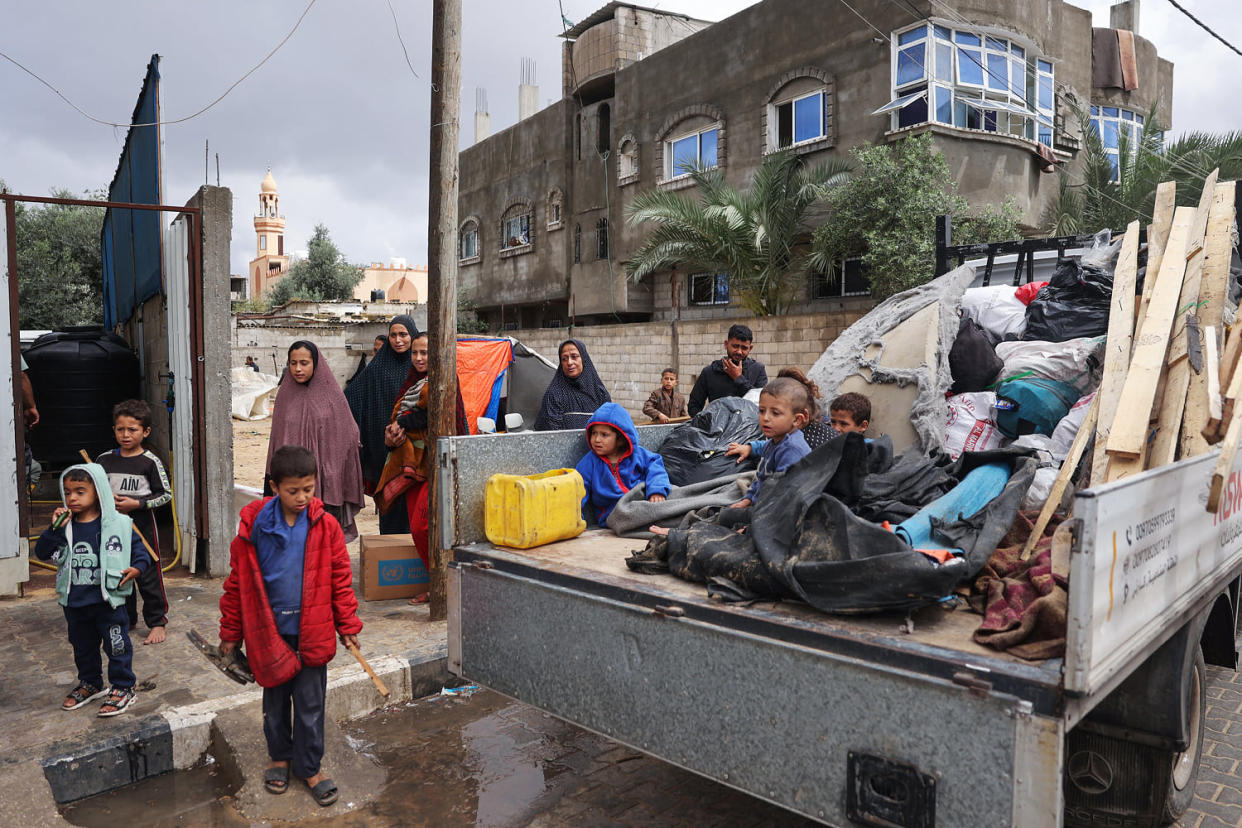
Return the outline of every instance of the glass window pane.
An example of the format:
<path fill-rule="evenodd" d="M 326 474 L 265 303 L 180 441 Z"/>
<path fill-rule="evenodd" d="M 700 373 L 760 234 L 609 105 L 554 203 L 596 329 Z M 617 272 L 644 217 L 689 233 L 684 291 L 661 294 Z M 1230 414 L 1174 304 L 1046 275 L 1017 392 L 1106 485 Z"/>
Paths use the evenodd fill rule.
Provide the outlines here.
<path fill-rule="evenodd" d="M 920 42 L 911 46 L 902 48 L 898 53 L 897 68 L 897 87 L 922 80 L 924 76 L 925 57 L 926 51 L 924 43 Z"/>
<path fill-rule="evenodd" d="M 1124 120 L 1129 121 L 1134 121 L 1134 113 L 1131 111 L 1122 109 L 1121 112 L 1121 116 Z"/>
<path fill-rule="evenodd" d="M 1116 107 L 1103 107 L 1103 116 L 1108 117 L 1117 118 L 1119 115 L 1119 109 Z"/>
<path fill-rule="evenodd" d="M 986 45 L 988 49 L 996 50 L 1002 52 L 1007 51 L 1008 46 L 1008 42 L 1002 39 L 991 37 L 986 37 Z"/>
<path fill-rule="evenodd" d="M 1100 127 L 1098 119 L 1091 119 L 1090 124 L 1093 131 L 1098 135 L 1100 134 Z"/>
<path fill-rule="evenodd" d="M 1144 123 L 1144 119 L 1142 115 L 1136 113 L 1135 120 L 1137 124 L 1141 125 Z"/>
<path fill-rule="evenodd" d="M 898 128 L 924 123 L 928 120 L 928 105 L 926 95 L 914 101 L 899 111 L 898 116 Z"/>
<path fill-rule="evenodd" d="M 714 301 L 718 304 L 728 304 L 729 300 L 729 286 L 727 273 L 718 273 L 715 277 L 715 284 Z"/>
<path fill-rule="evenodd" d="M 952 31 L 947 27 L 936 25 L 933 28 L 935 37 L 940 39 L 951 40 L 952 36 Z"/>
<path fill-rule="evenodd" d="M 1050 147 L 1052 146 L 1052 133 L 1051 129 L 1041 124 L 1039 127 L 1038 139 L 1039 143 L 1043 144 Z"/>
<path fill-rule="evenodd" d="M 989 53 L 986 55 L 987 61 L 987 88 L 1003 91 L 1008 91 L 1008 59 L 1003 55 Z"/>
<path fill-rule="evenodd" d="M 1053 70 L 1052 63 L 1045 60 L 1039 59 L 1036 63 L 1039 71 L 1051 74 Z"/>
<path fill-rule="evenodd" d="M 1024 49 L 1016 44 L 1011 43 L 1010 48 L 1011 53 L 1015 56 L 1019 58 L 1024 58 L 1025 54 Z"/>
<path fill-rule="evenodd" d="M 794 141 L 799 142 L 809 140 L 820 137 L 823 133 L 822 128 L 823 100 L 821 92 L 813 95 L 794 101 Z"/>
<path fill-rule="evenodd" d="M 935 86 L 935 106 L 936 120 L 941 123 L 947 124 L 951 124 L 953 119 L 952 94 L 950 88 L 939 86 Z"/>
<path fill-rule="evenodd" d="M 1026 95 L 1026 64 L 1021 58 L 1013 58 L 1010 62 L 1010 93 L 1017 98 L 1025 100 Z"/>
<path fill-rule="evenodd" d="M 717 150 L 718 136 L 718 132 L 715 128 L 701 133 L 701 145 L 699 159 L 701 166 L 706 167 L 704 168 L 717 166 L 718 160 Z"/>
<path fill-rule="evenodd" d="M 1099 116 L 1099 107 L 1093 104 L 1090 108 L 1090 114 L 1093 116 Z"/>
<path fill-rule="evenodd" d="M 981 53 L 977 50 L 958 47 L 958 75 L 960 83 L 982 86 L 984 74 L 981 61 Z"/>
<path fill-rule="evenodd" d="M 676 176 L 686 174 L 688 170 L 687 167 L 695 164 L 698 159 L 697 147 L 698 143 L 698 136 L 694 135 L 672 142 L 672 167 L 670 171 L 670 176 Z"/>
<path fill-rule="evenodd" d="M 926 27 L 921 27 L 902 33 L 898 35 L 898 44 L 902 46 L 925 39 L 927 35 Z"/>
<path fill-rule="evenodd" d="M 1039 109 L 1049 110 L 1053 108 L 1053 90 L 1051 78 L 1041 76 L 1038 81 L 1037 94 L 1037 105 Z"/>
<path fill-rule="evenodd" d="M 953 83 L 953 48 L 951 44 L 938 42 L 935 46 L 935 79 L 949 83 Z"/>
<path fill-rule="evenodd" d="M 1112 173 L 1112 179 L 1115 180 L 1119 178 L 1119 161 L 1117 153 L 1109 153 L 1107 156 Z"/>
<path fill-rule="evenodd" d="M 977 35 L 969 32 L 957 31 L 955 34 L 958 43 L 976 46 L 981 46 L 981 38 Z"/>
<path fill-rule="evenodd" d="M 1119 144 L 1119 136 L 1118 125 L 1116 122 L 1105 120 L 1102 124 L 1102 139 L 1104 146 L 1108 149 L 1117 149 Z"/>

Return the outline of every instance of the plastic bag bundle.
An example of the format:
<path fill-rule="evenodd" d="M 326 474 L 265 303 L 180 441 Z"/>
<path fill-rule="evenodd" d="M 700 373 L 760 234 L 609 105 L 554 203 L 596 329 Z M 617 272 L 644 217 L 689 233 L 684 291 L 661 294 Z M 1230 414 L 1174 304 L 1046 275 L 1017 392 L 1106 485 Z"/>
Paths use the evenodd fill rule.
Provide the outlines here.
<path fill-rule="evenodd" d="M 1098 386 L 1101 376 L 1106 337 L 1083 337 L 1060 342 L 1029 341 L 1025 340 L 999 343 L 994 351 L 1004 364 L 999 376 L 1002 381 L 1031 376 L 1055 380 L 1071 385 L 1081 394 L 1088 393 Z"/>
<path fill-rule="evenodd" d="M 750 401 L 731 396 L 713 401 L 687 422 L 674 430 L 665 438 L 659 450 L 671 483 L 677 486 L 684 486 L 756 468 L 758 458 L 753 456 L 739 464 L 734 456 L 725 455 L 731 442 L 744 443 L 759 439 L 762 435 L 758 422 L 758 407 Z"/>
<path fill-rule="evenodd" d="M 1082 337 L 1106 336 L 1113 281 L 1112 269 L 1095 264 L 1087 264 L 1084 256 L 1084 261 L 1066 260 L 1059 263 L 1051 280 L 1026 307 L 1026 327 L 1022 339 L 1059 342 Z"/>
<path fill-rule="evenodd" d="M 990 392 L 960 394 L 947 399 L 949 412 L 945 430 L 944 451 L 956 460 L 963 452 L 975 452 L 998 448 L 1002 443 L 1004 436 L 997 427 L 993 414 L 997 394 Z"/>
<path fill-rule="evenodd" d="M 1026 327 L 1027 305 L 1017 297 L 1017 290 L 1012 286 L 998 285 L 967 289 L 962 296 L 961 305 L 962 315 L 973 319 L 997 342 L 1022 335 Z"/>

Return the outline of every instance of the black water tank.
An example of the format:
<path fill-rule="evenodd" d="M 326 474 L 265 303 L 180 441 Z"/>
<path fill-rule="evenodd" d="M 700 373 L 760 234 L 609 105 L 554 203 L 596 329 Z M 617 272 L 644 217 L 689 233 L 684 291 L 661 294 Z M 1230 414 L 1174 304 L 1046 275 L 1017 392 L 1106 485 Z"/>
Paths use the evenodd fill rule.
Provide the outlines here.
<path fill-rule="evenodd" d="M 74 327 L 42 335 L 24 352 L 40 418 L 38 425 L 29 432 L 29 439 L 34 456 L 45 464 L 61 467 L 82 461 L 78 450 L 85 449 L 92 458 L 116 445 L 112 430 L 111 409 L 119 401 L 139 397 L 140 375 L 138 357 L 123 338 L 97 327 Z"/>

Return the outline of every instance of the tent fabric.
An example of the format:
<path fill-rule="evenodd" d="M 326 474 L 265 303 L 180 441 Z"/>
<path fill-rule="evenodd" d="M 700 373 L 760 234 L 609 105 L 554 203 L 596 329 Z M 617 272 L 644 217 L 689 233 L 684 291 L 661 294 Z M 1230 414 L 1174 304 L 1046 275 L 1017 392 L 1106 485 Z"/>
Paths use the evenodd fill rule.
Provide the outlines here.
<path fill-rule="evenodd" d="M 105 213 L 101 236 L 102 268 L 105 327 L 110 330 L 128 320 L 142 303 L 161 292 L 163 286 L 161 221 L 161 212 L 110 208 Z M 159 55 L 153 55 L 135 108 L 117 170 L 107 192 L 109 201 L 157 205 L 161 203 L 160 129 L 157 125 L 160 116 L 159 97 Z"/>
<path fill-rule="evenodd" d="M 940 567 L 881 524 L 859 517 L 852 509 L 873 496 L 868 483 L 875 473 L 884 473 L 883 462 L 859 434 L 847 434 L 818 448 L 763 487 L 743 533 L 719 520 L 725 509 L 715 515 L 692 514 L 665 539 L 656 539 L 627 562 L 631 569 L 644 572 L 667 570 L 684 579 L 706 583 L 713 599 L 732 600 L 796 598 L 828 613 L 853 613 L 908 609 L 937 601 L 979 573 L 1011 524 L 1037 465 L 1025 448 L 966 454 L 946 467 L 938 456 L 922 460 L 956 483 L 977 467 L 1003 461 L 1013 469 L 1000 493 L 977 512 L 950 520 L 932 519 L 932 537 L 938 546 L 963 550 L 960 564 Z M 919 508 L 934 500 L 937 487 L 929 487 Z"/>
<path fill-rule="evenodd" d="M 556 366 L 540 355 L 516 340 L 509 340 L 513 343 L 514 361 L 509 369 L 506 405 L 506 413 L 520 413 L 528 429 L 533 425 L 540 409 L 544 392 L 555 374 Z"/>
<path fill-rule="evenodd" d="M 465 407 L 466 418 L 472 435 L 478 433 L 477 418 L 485 416 L 495 417 L 498 400 L 495 393 L 504 374 L 514 360 L 512 344 L 509 339 L 472 338 L 457 340 L 457 373 L 459 388 Z M 497 405 L 492 405 L 495 398 Z"/>

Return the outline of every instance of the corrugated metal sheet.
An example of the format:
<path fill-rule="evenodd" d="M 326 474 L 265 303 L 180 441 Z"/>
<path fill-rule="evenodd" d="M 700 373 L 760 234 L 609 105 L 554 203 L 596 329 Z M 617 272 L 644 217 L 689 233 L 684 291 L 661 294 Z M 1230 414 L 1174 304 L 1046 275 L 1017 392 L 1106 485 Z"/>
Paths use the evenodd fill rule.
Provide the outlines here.
<path fill-rule="evenodd" d="M 192 385 L 193 359 L 190 314 L 189 234 L 190 222 L 185 216 L 179 216 L 165 232 L 164 255 L 164 271 L 166 275 L 169 372 L 172 376 L 174 401 L 170 439 L 173 490 L 177 500 L 176 507 L 183 550 L 193 550 L 195 546 L 195 498 Z M 188 553 L 186 562 L 193 573 L 197 556 Z"/>

